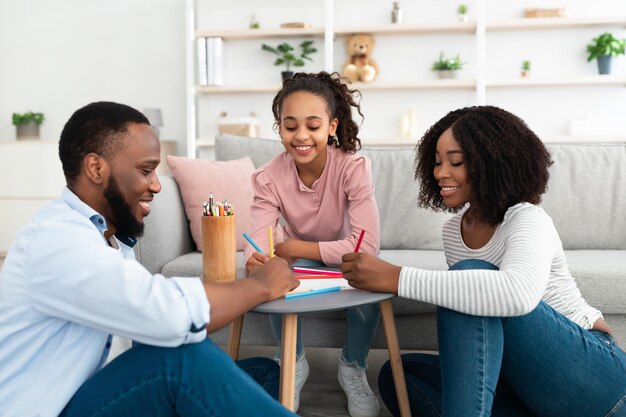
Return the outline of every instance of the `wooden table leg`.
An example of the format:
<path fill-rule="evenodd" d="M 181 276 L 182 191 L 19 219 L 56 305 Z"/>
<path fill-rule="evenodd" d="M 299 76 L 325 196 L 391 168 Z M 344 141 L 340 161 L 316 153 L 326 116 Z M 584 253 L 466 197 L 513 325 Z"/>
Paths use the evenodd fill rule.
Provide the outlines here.
<path fill-rule="evenodd" d="M 294 406 L 295 384 L 296 343 L 297 329 L 297 314 L 284 314 L 282 325 L 282 345 L 281 358 L 280 381 L 280 390 L 279 395 L 280 401 L 288 410 L 293 410 Z"/>
<path fill-rule="evenodd" d="M 229 336 L 227 344 L 227 352 L 233 360 L 238 360 L 239 352 L 244 316 L 242 315 L 233 321 L 230 325 Z"/>
<path fill-rule="evenodd" d="M 399 406 L 400 413 L 402 417 L 411 417 L 411 413 L 406 384 L 397 335 L 393 310 L 391 300 L 386 300 L 379 303 L 382 317 L 392 372 Z"/>

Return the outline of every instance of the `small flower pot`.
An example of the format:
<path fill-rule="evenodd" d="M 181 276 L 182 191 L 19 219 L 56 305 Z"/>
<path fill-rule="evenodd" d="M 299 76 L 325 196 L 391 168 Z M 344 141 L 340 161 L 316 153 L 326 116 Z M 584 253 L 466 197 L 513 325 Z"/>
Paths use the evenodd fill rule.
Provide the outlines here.
<path fill-rule="evenodd" d="M 283 71 L 281 72 L 282 78 L 283 82 L 284 81 L 290 78 L 294 75 L 294 72 L 292 71 Z"/>
<path fill-rule="evenodd" d="M 23 125 L 16 125 L 16 140 L 38 140 L 40 135 L 39 130 L 39 125 L 32 121 L 28 123 Z"/>
<path fill-rule="evenodd" d="M 458 71 L 456 70 L 438 70 L 437 73 L 437 78 L 440 79 L 456 79 Z"/>
<path fill-rule="evenodd" d="M 604 75 L 612 73 L 611 72 L 612 55 L 601 55 L 597 57 L 598 69 L 600 75 Z"/>
<path fill-rule="evenodd" d="M 530 76 L 530 70 L 521 70 L 520 76 L 525 78 Z"/>
<path fill-rule="evenodd" d="M 459 14 L 458 17 L 459 21 L 462 22 L 468 22 L 469 20 L 469 18 L 467 14 Z"/>

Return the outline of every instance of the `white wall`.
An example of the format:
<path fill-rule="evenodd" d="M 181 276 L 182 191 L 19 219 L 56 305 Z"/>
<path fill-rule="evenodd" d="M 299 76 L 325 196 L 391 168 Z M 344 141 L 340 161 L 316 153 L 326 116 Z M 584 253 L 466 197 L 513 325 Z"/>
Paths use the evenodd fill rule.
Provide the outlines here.
<path fill-rule="evenodd" d="M 13 140 L 15 133 L 10 120 L 11 112 L 43 111 L 48 119 L 42 127 L 42 138 L 57 139 L 64 123 L 74 110 L 91 101 L 112 100 L 126 103 L 137 108 L 161 107 L 165 124 L 161 129 L 161 138 L 179 140 L 178 154 L 185 153 L 185 0 L 0 0 L 0 140 Z M 626 101 L 626 87 L 569 87 L 488 89 L 487 103 L 504 106 L 518 113 L 538 132 L 553 135 L 567 134 L 567 121 L 571 118 L 592 113 L 608 131 L 625 132 L 626 126 L 622 116 Z M 587 42 L 603 30 L 594 28 L 552 31 L 488 33 L 487 54 L 488 74 L 515 75 L 522 58 L 533 60 L 533 76 L 595 74 L 595 63 L 586 63 L 584 50 Z M 475 77 L 476 55 L 473 35 L 442 35 L 380 36 L 374 55 L 381 67 L 380 81 L 389 81 L 411 77 L 435 77 L 428 69 L 440 49 L 461 54 L 469 62 L 464 76 Z M 420 129 L 425 129 L 447 110 L 474 103 L 474 94 L 468 90 L 424 91 L 410 92 L 368 92 L 362 104 L 366 117 L 362 132 L 370 137 L 398 136 L 400 114 L 416 106 Z M 306 21 L 317 26 L 323 25 L 323 1 L 287 0 L 231 0 L 198 0 L 209 11 L 199 15 L 199 29 L 246 28 L 254 11 L 263 28 L 277 27 L 283 21 Z M 261 84 L 278 81 L 278 73 L 269 54 L 260 50 L 260 43 L 276 40 L 238 41 L 238 51 L 225 44 L 226 83 Z M 212 137 L 211 125 L 217 121 L 219 111 L 226 110 L 233 115 L 244 115 L 253 110 L 261 116 L 261 135 L 271 136 L 271 93 L 246 95 L 217 95 L 200 98 L 199 137 Z M 574 15 L 626 15 L 626 3 L 622 0 L 535 0 L 486 0 L 489 20 L 519 16 L 525 6 L 555 7 L 564 6 Z M 362 0 L 357 7 L 352 0 L 335 0 L 335 26 L 389 23 L 391 1 Z M 462 0 L 402 0 L 406 23 L 454 20 L 456 7 Z M 339 68 L 345 56 L 343 37 L 335 42 L 335 69 Z M 304 68 L 314 72 L 323 68 L 322 40 L 315 41 L 320 50 L 314 63 Z M 617 73 L 626 74 L 626 57 L 620 57 L 614 65 Z M 607 28 L 620 36 L 626 37 L 625 28 Z M 473 19 L 477 1 L 467 0 Z"/>
<path fill-rule="evenodd" d="M 14 140 L 15 134 L 11 119 L 12 112 L 40 111 L 45 113 L 46 120 L 41 129 L 43 139 L 57 140 L 64 124 L 75 110 L 92 101 L 109 100 L 128 104 L 140 110 L 149 107 L 161 107 L 164 125 L 161 129 L 161 138 L 183 140 L 185 133 L 185 51 L 184 0 L 0 0 L 0 140 Z"/>

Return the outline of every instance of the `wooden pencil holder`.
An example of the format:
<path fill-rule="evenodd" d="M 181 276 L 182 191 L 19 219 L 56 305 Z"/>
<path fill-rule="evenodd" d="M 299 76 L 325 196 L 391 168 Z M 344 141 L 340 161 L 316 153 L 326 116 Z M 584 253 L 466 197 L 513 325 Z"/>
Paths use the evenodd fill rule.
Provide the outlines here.
<path fill-rule="evenodd" d="M 236 216 L 202 216 L 202 236 L 203 248 L 202 252 L 203 264 L 203 278 L 205 282 L 211 282 L 218 283 L 234 281 L 237 277 L 236 254 Z"/>

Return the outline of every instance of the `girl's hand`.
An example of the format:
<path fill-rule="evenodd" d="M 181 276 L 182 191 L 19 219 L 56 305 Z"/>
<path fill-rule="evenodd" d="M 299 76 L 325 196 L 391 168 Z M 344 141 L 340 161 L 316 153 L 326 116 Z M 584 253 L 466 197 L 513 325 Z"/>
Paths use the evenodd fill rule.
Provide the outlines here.
<path fill-rule="evenodd" d="M 297 257 L 294 253 L 297 253 L 297 246 L 300 241 L 293 239 L 289 239 L 275 245 L 275 255 L 282 258 L 286 260 L 288 264 L 292 265 Z"/>
<path fill-rule="evenodd" d="M 392 293 L 397 294 L 398 290 L 399 275 L 401 268 L 391 264 L 373 256 L 362 253 L 348 253 L 343 255 L 340 268 L 349 285 L 355 288 L 375 292 Z"/>
<path fill-rule="evenodd" d="M 254 252 L 250 258 L 248 260 L 246 264 L 246 270 L 248 275 L 250 275 L 251 271 L 255 268 L 262 266 L 264 264 L 269 261 L 269 258 L 259 252 Z"/>

